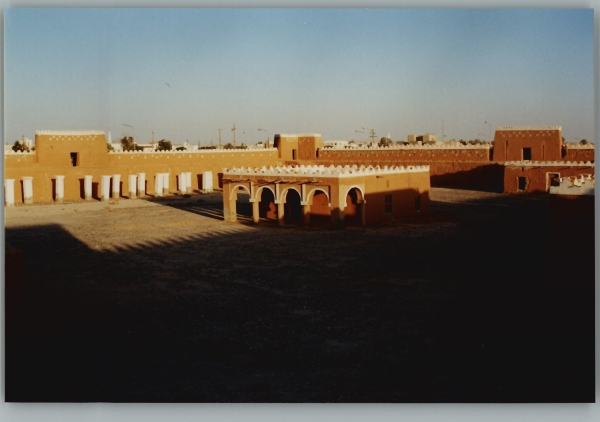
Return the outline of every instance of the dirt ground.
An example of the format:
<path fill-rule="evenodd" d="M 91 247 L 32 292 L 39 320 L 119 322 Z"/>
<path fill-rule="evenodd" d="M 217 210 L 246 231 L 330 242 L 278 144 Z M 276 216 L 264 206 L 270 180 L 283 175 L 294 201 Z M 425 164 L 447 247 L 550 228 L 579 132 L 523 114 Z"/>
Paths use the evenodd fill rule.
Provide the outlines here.
<path fill-rule="evenodd" d="M 339 230 L 293 226 L 279 227 L 269 221 L 251 224 L 249 204 L 238 204 L 239 223 L 223 222 L 221 193 L 157 199 L 22 206 L 5 209 L 5 241 L 21 251 L 25 265 L 24 305 L 6 315 L 6 401 L 233 402 L 580 402 L 594 401 L 594 282 L 593 227 L 591 239 L 592 256 L 583 254 L 570 279 L 559 278 L 553 270 L 557 263 L 548 216 L 548 196 L 511 195 L 433 188 L 430 216 L 389 222 L 376 227 Z M 590 248 L 590 236 L 580 238 Z"/>

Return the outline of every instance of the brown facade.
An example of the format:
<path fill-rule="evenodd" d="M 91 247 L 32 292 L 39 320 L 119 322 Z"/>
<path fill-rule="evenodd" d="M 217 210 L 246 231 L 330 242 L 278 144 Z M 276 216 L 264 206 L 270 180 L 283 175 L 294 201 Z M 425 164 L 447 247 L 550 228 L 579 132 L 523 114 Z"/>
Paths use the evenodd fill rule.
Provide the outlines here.
<path fill-rule="evenodd" d="M 88 144 L 84 141 L 67 139 L 64 146 L 59 139 L 43 140 L 33 153 L 4 154 L 5 179 L 15 179 L 14 186 L 15 204 L 24 203 L 21 177 L 33 177 L 33 203 L 50 203 L 55 201 L 55 181 L 57 175 L 64 175 L 64 200 L 69 201 L 83 199 L 83 184 L 84 176 L 89 175 L 93 176 L 92 188 L 94 197 L 99 198 L 99 185 L 102 175 L 120 175 L 120 189 L 122 197 L 128 195 L 128 175 L 145 173 L 146 184 L 145 191 L 153 194 L 155 187 L 155 173 L 170 173 L 170 192 L 177 192 L 176 176 L 183 172 L 192 172 L 192 190 L 202 189 L 202 173 L 211 171 L 216 184 L 223 168 L 234 166 L 258 166 L 279 164 L 278 151 L 274 149 L 222 150 L 209 150 L 194 152 L 159 152 L 155 153 L 139 152 L 107 153 L 106 142 L 102 139 L 96 138 Z M 79 154 L 76 167 L 70 160 L 72 151 Z"/>
<path fill-rule="evenodd" d="M 520 128 L 497 128 L 495 134 L 493 159 L 498 162 L 515 161 L 558 161 L 562 160 L 562 131 L 560 127 L 549 127 L 545 128 L 525 127 Z"/>
<path fill-rule="evenodd" d="M 496 133 L 494 148 L 487 145 L 404 146 L 389 148 L 324 149 L 320 134 L 275 135 L 276 149 L 220 150 L 208 150 L 193 152 L 152 152 L 107 153 L 105 134 L 97 131 L 65 132 L 40 131 L 36 133 L 36 148 L 34 153 L 5 153 L 5 179 L 15 179 L 14 194 L 16 204 L 24 202 L 21 177 L 33 177 L 33 202 L 49 203 L 55 200 L 56 175 L 64 175 L 64 200 L 77 200 L 83 198 L 83 180 L 85 175 L 92 175 L 94 196 L 98 196 L 99 181 L 102 175 L 120 175 L 121 195 L 126 196 L 128 191 L 128 175 L 145 173 L 146 192 L 154 193 L 155 173 L 170 173 L 169 189 L 176 192 L 176 178 L 179 173 L 192 172 L 192 190 L 202 189 L 202 173 L 210 171 L 217 184 L 222 169 L 240 166 L 253 167 L 294 164 L 389 166 L 400 165 L 429 165 L 432 186 L 438 186 L 506 192 L 530 192 L 547 191 L 547 172 L 533 163 L 545 161 L 580 161 L 593 162 L 594 148 L 562 145 L 561 128 L 499 128 Z M 523 175 L 517 176 L 513 168 L 504 169 L 505 161 L 521 160 L 525 155 L 529 160 Z M 527 185 L 527 189 L 519 189 L 519 183 Z M 527 177 L 526 183 L 518 177 Z M 565 167 L 573 166 L 566 162 Z M 585 171 L 593 173 L 593 169 Z"/>
<path fill-rule="evenodd" d="M 429 212 L 429 176 L 427 167 L 409 168 L 341 168 L 309 166 L 305 168 L 287 166 L 276 169 L 233 169 L 224 172 L 223 183 L 223 204 L 225 221 L 237 221 L 237 196 L 240 191 L 248 194 L 252 205 L 253 222 L 258 223 L 261 218 L 276 219 L 281 226 L 289 222 L 302 222 L 308 226 L 315 217 L 320 222 L 329 220 L 333 226 L 339 227 L 348 223 L 364 225 L 376 224 L 394 218 L 410 217 Z M 290 212 L 298 217 L 289 219 Z"/>
<path fill-rule="evenodd" d="M 297 160 L 313 160 L 319 157 L 318 156 L 320 151 L 324 146 L 322 139 L 320 134 L 276 134 L 274 138 L 274 146 L 279 150 L 279 158 L 284 161 Z"/>
<path fill-rule="evenodd" d="M 531 162 L 533 163 L 522 163 L 522 165 L 509 165 L 505 167 L 504 178 L 504 193 L 537 193 L 548 192 L 553 183 L 553 179 L 561 177 L 576 176 L 583 174 L 594 174 L 594 166 L 590 163 L 563 163 L 559 162 L 549 165 Z"/>

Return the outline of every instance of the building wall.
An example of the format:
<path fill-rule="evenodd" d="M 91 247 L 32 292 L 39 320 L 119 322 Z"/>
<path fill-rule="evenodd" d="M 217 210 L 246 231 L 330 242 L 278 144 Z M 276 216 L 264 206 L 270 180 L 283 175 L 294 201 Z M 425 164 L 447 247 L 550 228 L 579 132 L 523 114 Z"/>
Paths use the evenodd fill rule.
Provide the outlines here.
<path fill-rule="evenodd" d="M 77 167 L 91 167 L 104 166 L 108 165 L 108 161 L 107 148 L 105 134 L 99 131 L 40 131 L 35 134 L 36 156 L 36 160 L 40 165 L 48 167 L 64 167 L 72 166 L 71 159 L 71 153 L 76 153 L 77 155 Z"/>
<path fill-rule="evenodd" d="M 526 177 L 526 193 L 536 193 L 547 192 L 549 188 L 549 173 L 554 174 L 558 173 L 561 177 L 574 176 L 582 174 L 595 174 L 593 166 L 583 165 L 569 165 L 560 163 L 554 166 L 539 166 L 535 165 L 527 166 L 516 166 L 510 165 L 505 167 L 504 178 L 504 193 L 513 193 L 522 192 L 519 188 L 519 177 Z"/>
<path fill-rule="evenodd" d="M 339 164 L 360 164 L 369 165 L 376 162 L 384 162 L 397 164 L 402 163 L 429 164 L 433 162 L 442 161 L 452 162 L 461 161 L 490 162 L 490 148 L 442 148 L 424 147 L 422 148 L 378 148 L 356 149 L 346 149 L 342 150 L 334 149 L 330 149 L 320 150 L 318 156 L 319 163 L 325 163 L 329 162 Z"/>
<path fill-rule="evenodd" d="M 577 162 L 582 161 L 586 162 L 589 161 L 594 161 L 594 148 L 579 148 L 567 146 L 563 148 L 563 156 L 562 161 L 575 161 Z"/>
<path fill-rule="evenodd" d="M 33 202 L 44 203 L 53 202 L 53 183 L 56 175 L 64 175 L 65 191 L 64 200 L 77 200 L 83 197 L 82 181 L 85 175 L 93 175 L 93 194 L 97 196 L 101 175 L 120 174 L 122 196 L 128 196 L 128 174 L 146 173 L 146 193 L 154 194 L 155 183 L 154 179 L 155 173 L 170 172 L 170 192 L 177 192 L 176 176 L 182 172 L 192 172 L 192 190 L 200 189 L 202 185 L 201 177 L 203 172 L 212 171 L 215 186 L 224 167 L 245 166 L 261 167 L 281 164 L 275 149 L 261 150 L 210 150 L 195 152 L 171 152 L 149 153 L 135 152 L 107 153 L 105 146 L 104 155 L 108 164 L 101 166 L 80 166 L 74 167 L 61 161 L 61 165 L 47 166 L 35 162 L 35 155 L 39 153 L 38 149 L 32 154 L 5 154 L 5 179 L 15 179 L 15 204 L 23 203 L 22 185 L 20 179 L 25 176 L 33 176 Z"/>
<path fill-rule="evenodd" d="M 324 145 L 320 134 L 297 134 L 293 135 L 285 134 L 276 134 L 274 138 L 275 147 L 279 149 L 279 158 L 286 161 L 295 160 L 312 160 L 317 158 L 317 150 L 323 149 Z"/>
<path fill-rule="evenodd" d="M 493 159 L 498 162 L 515 161 L 524 160 L 523 153 L 523 148 L 531 148 L 531 161 L 558 161 L 562 160 L 562 132 L 560 127 L 554 128 L 524 128 L 506 129 L 498 128 L 495 133 Z"/>
<path fill-rule="evenodd" d="M 392 195 L 392 216 L 396 218 L 411 217 L 420 214 L 426 214 L 429 212 L 430 198 L 430 178 L 428 172 L 421 172 L 417 173 L 412 173 L 385 175 L 381 177 L 368 177 L 365 184 L 366 191 L 365 195 L 366 205 L 366 218 L 367 224 L 372 224 L 389 219 L 390 215 L 385 212 L 385 195 Z M 418 200 L 418 210 L 416 205 Z"/>

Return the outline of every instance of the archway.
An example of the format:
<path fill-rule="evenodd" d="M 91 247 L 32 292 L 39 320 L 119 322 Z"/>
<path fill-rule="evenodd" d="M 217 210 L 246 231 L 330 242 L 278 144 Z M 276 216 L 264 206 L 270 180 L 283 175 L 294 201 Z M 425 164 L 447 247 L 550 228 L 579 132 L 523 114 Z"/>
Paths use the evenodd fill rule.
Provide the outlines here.
<path fill-rule="evenodd" d="M 326 227 L 331 225 L 331 210 L 329 206 L 329 199 L 327 195 L 324 191 L 318 190 L 313 193 L 310 209 L 310 225 L 312 226 L 321 227 L 325 226 Z"/>
<path fill-rule="evenodd" d="M 285 194 L 284 215 L 284 222 L 287 224 L 298 224 L 302 223 L 302 213 L 301 198 L 299 193 L 294 189 L 288 189 Z"/>
<path fill-rule="evenodd" d="M 275 203 L 275 199 L 274 194 L 271 189 L 267 188 L 262 188 L 259 196 L 260 200 L 259 205 L 259 218 L 263 218 L 269 220 L 277 220 L 277 207 Z"/>
<path fill-rule="evenodd" d="M 358 188 L 354 187 L 349 190 L 346 196 L 346 203 L 344 211 L 344 224 L 351 226 L 360 226 L 362 223 L 362 206 L 360 205 L 363 201 L 362 198 L 362 194 Z"/>
<path fill-rule="evenodd" d="M 250 198 L 250 193 L 247 187 L 242 185 L 237 185 L 234 189 L 232 193 L 236 202 L 236 212 L 237 218 L 243 221 L 252 220 L 252 205 L 249 200 Z"/>

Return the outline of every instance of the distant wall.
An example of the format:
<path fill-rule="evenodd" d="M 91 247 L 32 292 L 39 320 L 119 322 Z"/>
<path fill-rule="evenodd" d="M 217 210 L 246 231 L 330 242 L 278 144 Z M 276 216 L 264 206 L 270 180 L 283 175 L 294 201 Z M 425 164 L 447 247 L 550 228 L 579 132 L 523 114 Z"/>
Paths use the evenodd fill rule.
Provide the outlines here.
<path fill-rule="evenodd" d="M 580 148 L 568 145 L 568 146 L 563 147 L 563 156 L 562 160 L 565 161 L 594 161 L 595 151 L 593 147 L 584 148 Z"/>
<path fill-rule="evenodd" d="M 192 172 L 192 190 L 200 189 L 202 184 L 201 176 L 204 171 L 212 171 L 215 185 L 223 168 L 237 166 L 249 166 L 256 167 L 276 165 L 280 162 L 275 149 L 250 149 L 246 150 L 206 150 L 195 152 L 171 152 L 149 153 L 138 152 L 106 153 L 108 166 L 75 167 L 71 165 L 53 166 L 43 166 L 33 161 L 34 155 L 5 154 L 5 179 L 15 179 L 15 204 L 23 203 L 21 178 L 25 176 L 33 177 L 33 201 L 41 203 L 49 203 L 54 201 L 54 180 L 56 175 L 64 175 L 65 191 L 64 200 L 75 200 L 83 198 L 83 180 L 85 175 L 93 175 L 93 195 L 98 197 L 101 175 L 120 174 L 121 194 L 126 197 L 128 193 L 128 174 L 146 173 L 146 193 L 154 194 L 155 183 L 154 178 L 156 173 L 170 173 L 170 192 L 177 192 L 176 176 L 182 172 Z"/>
<path fill-rule="evenodd" d="M 489 147 L 467 146 L 463 148 L 437 148 L 433 146 L 425 146 L 423 147 L 402 147 L 380 148 L 340 149 L 321 149 L 318 153 L 318 160 L 328 162 L 360 164 L 368 165 L 372 162 L 385 162 L 397 164 L 402 162 L 423 164 L 427 164 L 438 161 L 453 161 L 490 162 L 491 151 Z"/>

